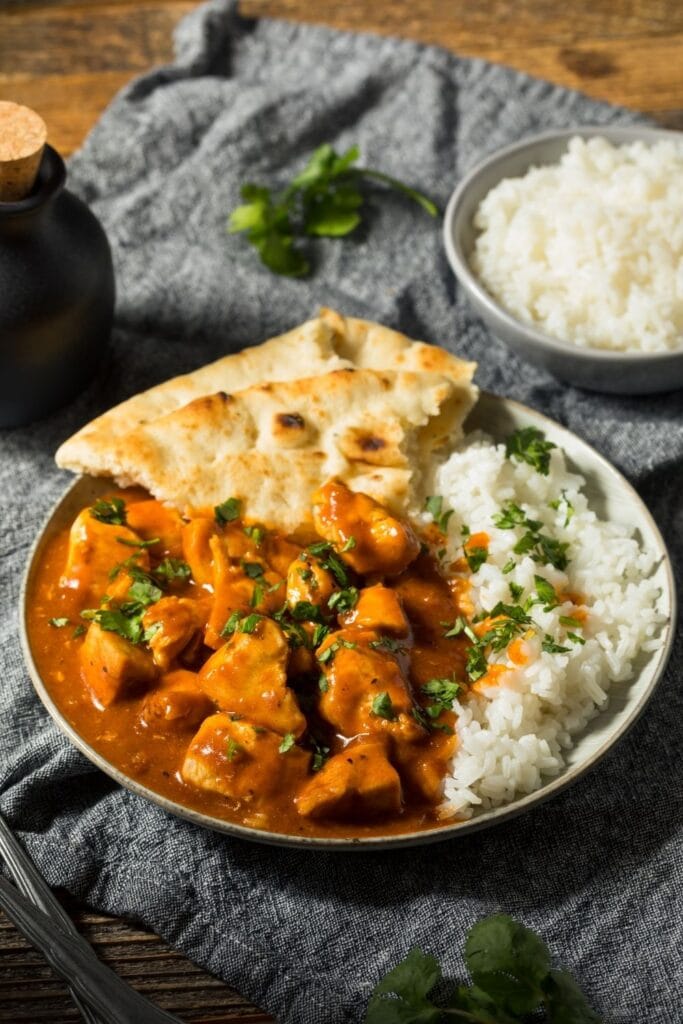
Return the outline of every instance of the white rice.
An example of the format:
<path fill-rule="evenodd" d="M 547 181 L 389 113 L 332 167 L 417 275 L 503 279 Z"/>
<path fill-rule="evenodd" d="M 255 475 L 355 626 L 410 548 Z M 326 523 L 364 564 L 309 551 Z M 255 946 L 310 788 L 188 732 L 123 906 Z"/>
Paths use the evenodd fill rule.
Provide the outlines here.
<path fill-rule="evenodd" d="M 462 526 L 489 534 L 488 560 L 471 576 L 475 614 L 500 602 L 512 604 L 510 581 L 524 588 L 520 603 L 536 591 L 534 575 L 542 576 L 561 594 L 581 595 L 587 614 L 583 627 L 575 630 L 560 624 L 560 616 L 571 616 L 574 606 L 568 601 L 547 612 L 538 604 L 529 611 L 538 630 L 524 641 L 528 662 L 512 669 L 480 694 L 471 693 L 456 704 L 458 747 L 444 791 L 443 814 L 466 817 L 536 790 L 565 767 L 565 756 L 574 738 L 607 702 L 610 685 L 629 679 L 636 654 L 658 648 L 657 634 L 665 616 L 658 611 L 660 591 L 649 577 L 655 566 L 655 555 L 640 548 L 630 526 L 599 520 L 582 494 L 583 478 L 567 470 L 562 450 L 553 449 L 547 477 L 526 463 L 505 458 L 505 448 L 480 434 L 470 436 L 437 472 L 435 490 L 454 511 L 449 522 L 449 556 L 462 558 Z M 511 572 L 502 573 L 524 528 L 498 529 L 491 519 L 510 500 L 522 508 L 530 519 L 541 521 L 543 533 L 569 545 L 567 571 L 533 561 L 530 555 L 513 556 L 517 564 Z M 545 633 L 570 652 L 561 654 L 545 653 L 540 647 Z M 556 510 L 548 504 L 564 496 L 575 510 L 567 523 L 568 507 L 564 499 Z M 489 656 L 489 661 L 510 664 L 506 650 Z M 567 638 L 568 629 L 585 638 L 584 646 Z"/>
<path fill-rule="evenodd" d="M 600 136 L 586 140 L 575 136 L 558 165 L 532 168 L 521 178 L 503 180 L 482 200 L 474 221 L 479 233 L 471 261 L 473 269 L 492 296 L 516 318 L 581 347 L 656 352 L 678 349 L 683 343 L 683 142 L 661 141 L 649 146 L 641 142 L 616 147 Z"/>

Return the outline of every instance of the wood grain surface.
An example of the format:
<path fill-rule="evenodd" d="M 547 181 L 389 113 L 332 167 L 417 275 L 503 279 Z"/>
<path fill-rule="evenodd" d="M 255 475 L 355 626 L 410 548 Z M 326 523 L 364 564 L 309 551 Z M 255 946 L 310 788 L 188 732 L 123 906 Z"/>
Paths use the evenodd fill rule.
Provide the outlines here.
<path fill-rule="evenodd" d="M 649 113 L 665 126 L 683 128 L 683 2 L 676 0 L 332 0 L 242 0 L 241 11 L 248 17 L 270 16 L 407 37 L 505 64 L 595 96 Z M 0 0 L 0 97 L 33 106 L 48 123 L 50 142 L 66 156 L 77 148 L 112 96 L 133 76 L 172 58 L 172 26 L 196 4 L 187 0 L 55 0 L 41 3 L 28 0 Z M 167 948 L 157 937 L 116 919 L 83 911 L 67 903 L 78 925 L 104 961 L 152 999 L 189 1022 L 253 1024 L 270 1020 L 228 987 Z M 63 984 L 4 918 L 0 918 L 0 1023 L 5 1024 L 69 1024 L 79 1019 Z"/>

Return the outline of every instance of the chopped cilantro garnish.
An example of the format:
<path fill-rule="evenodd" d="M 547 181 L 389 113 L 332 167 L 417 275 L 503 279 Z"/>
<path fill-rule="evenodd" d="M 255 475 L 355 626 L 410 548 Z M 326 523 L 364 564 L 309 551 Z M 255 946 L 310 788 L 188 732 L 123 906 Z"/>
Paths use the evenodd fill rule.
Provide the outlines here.
<path fill-rule="evenodd" d="M 294 746 L 295 742 L 295 737 L 293 733 L 289 732 L 284 735 L 280 744 L 277 751 L 281 754 L 285 754 Z"/>
<path fill-rule="evenodd" d="M 512 529 L 518 526 L 524 527 L 527 531 L 516 543 L 513 548 L 514 554 L 530 554 L 532 559 L 541 564 L 549 564 L 560 570 L 564 570 L 567 566 L 569 561 L 567 554 L 569 545 L 540 533 L 542 524 L 538 521 L 529 519 L 520 507 L 510 502 L 504 505 L 500 513 L 495 514 L 493 518 L 494 525 L 502 529 Z M 514 569 L 514 560 L 510 560 L 503 569 L 504 574 Z"/>
<path fill-rule="evenodd" d="M 325 664 L 332 660 L 337 651 L 342 648 L 349 649 L 357 649 L 357 643 L 341 638 L 332 642 L 332 644 L 321 653 L 317 655 L 317 659 L 320 664 Z"/>
<path fill-rule="evenodd" d="M 86 631 L 86 627 L 82 624 L 78 624 L 75 628 L 72 634 L 72 638 L 78 638 L 83 635 L 84 635 Z"/>
<path fill-rule="evenodd" d="M 549 634 L 546 634 L 542 642 L 542 651 L 553 654 L 567 653 L 572 649 L 557 644 Z"/>
<path fill-rule="evenodd" d="M 389 636 L 382 636 L 375 640 L 370 641 L 369 646 L 370 648 L 378 650 L 383 650 L 393 654 L 404 654 L 406 650 L 405 646 L 401 644 L 398 640 Z"/>
<path fill-rule="evenodd" d="M 473 645 L 468 652 L 466 667 L 467 675 L 471 682 L 474 682 L 486 674 L 488 668 L 483 648 L 478 645 Z"/>
<path fill-rule="evenodd" d="M 463 540 L 467 540 L 471 535 L 471 531 L 469 526 L 465 524 L 462 524 L 461 529 L 461 533 Z"/>
<path fill-rule="evenodd" d="M 371 710 L 372 714 L 386 720 L 393 721 L 396 717 L 396 713 L 390 697 L 387 691 L 382 691 L 373 698 Z"/>
<path fill-rule="evenodd" d="M 49 625 L 55 628 L 62 628 L 66 626 L 70 623 L 70 619 L 67 617 L 56 617 L 49 619 Z"/>
<path fill-rule="evenodd" d="M 127 592 L 127 597 L 129 601 L 139 603 L 142 607 L 146 607 L 160 600 L 163 595 L 162 590 L 155 584 L 151 578 L 148 577 L 144 579 L 137 577 Z"/>
<path fill-rule="evenodd" d="M 290 613 L 293 619 L 298 622 L 306 621 L 324 623 L 323 611 L 321 606 L 307 601 L 299 601 L 290 609 Z"/>
<path fill-rule="evenodd" d="M 518 600 L 522 595 L 524 591 L 524 587 L 518 584 L 511 580 L 508 585 L 513 600 Z"/>
<path fill-rule="evenodd" d="M 444 638 L 455 638 L 464 633 L 467 627 L 467 623 L 463 616 L 458 616 L 451 627 L 448 623 L 441 623 L 441 625 L 447 627 L 447 631 L 443 634 Z"/>
<path fill-rule="evenodd" d="M 314 737 L 311 740 L 314 750 L 311 767 L 313 772 L 319 772 L 328 759 L 330 752 L 330 748 L 316 740 Z"/>
<path fill-rule="evenodd" d="M 248 525 L 244 527 L 244 532 L 254 543 L 258 548 L 263 540 L 265 535 L 265 531 L 262 527 L 254 525 Z"/>
<path fill-rule="evenodd" d="M 348 611 L 355 607 L 359 597 L 359 590 L 355 587 L 351 587 L 334 592 L 330 597 L 328 603 L 329 609 L 338 613 Z"/>
<path fill-rule="evenodd" d="M 356 540 L 354 536 L 349 536 L 344 544 L 340 549 L 341 553 L 344 553 L 355 549 L 357 544 Z"/>
<path fill-rule="evenodd" d="M 443 711 L 451 709 L 454 701 L 461 687 L 458 683 L 451 679 L 433 678 L 420 687 L 422 694 L 431 699 L 431 703 L 424 709 L 430 718 L 438 718 Z"/>
<path fill-rule="evenodd" d="M 543 475 L 548 475 L 550 462 L 550 452 L 557 446 L 546 440 L 543 432 L 534 427 L 526 427 L 518 430 L 508 437 L 506 444 L 506 457 L 526 462 Z"/>
<path fill-rule="evenodd" d="M 226 754 L 228 762 L 232 762 L 237 754 L 239 754 L 243 750 L 242 746 L 231 737 L 229 737 L 226 744 Z"/>
<path fill-rule="evenodd" d="M 154 577 L 168 584 L 170 584 L 176 581 L 185 582 L 189 580 L 191 575 L 191 570 L 189 565 L 183 560 L 170 557 L 166 557 L 153 571 Z"/>
<path fill-rule="evenodd" d="M 534 578 L 536 593 L 539 599 L 532 603 L 539 603 L 544 605 L 544 611 L 548 612 L 554 608 L 560 603 L 555 590 L 549 582 L 539 575 L 535 575 Z"/>
<path fill-rule="evenodd" d="M 104 630 L 116 633 L 134 644 L 140 643 L 143 639 L 144 631 L 140 614 L 126 614 L 132 610 L 129 606 L 123 606 L 119 609 L 98 609 L 93 616 L 94 621 Z"/>
<path fill-rule="evenodd" d="M 566 627 L 567 626 L 574 628 L 582 628 L 583 624 L 579 619 L 570 616 L 566 616 L 562 615 L 559 619 L 560 624 Z"/>
<path fill-rule="evenodd" d="M 586 640 L 582 637 L 573 632 L 567 632 L 567 638 L 580 645 L 584 645 Z"/>
<path fill-rule="evenodd" d="M 480 546 L 464 547 L 464 555 L 471 572 L 474 573 L 488 560 L 488 549 Z"/>
<path fill-rule="evenodd" d="M 518 525 L 524 525 L 528 522 L 526 515 L 522 509 L 512 502 L 507 502 L 502 508 L 500 512 L 493 515 L 492 519 L 495 526 L 500 529 L 512 529 Z"/>
<path fill-rule="evenodd" d="M 322 623 L 317 623 L 314 628 L 311 639 L 311 644 L 314 649 L 318 647 L 329 633 L 330 629 L 328 626 Z"/>
<path fill-rule="evenodd" d="M 250 607 L 255 608 L 259 606 L 263 600 L 264 594 L 264 589 L 261 583 L 257 581 L 254 586 L 250 600 Z"/>
<path fill-rule="evenodd" d="M 503 568 L 502 571 L 503 574 L 508 574 L 514 569 L 516 564 L 513 559 L 509 559 Z"/>
<path fill-rule="evenodd" d="M 234 611 L 230 616 L 221 631 L 221 636 L 228 637 L 235 633 L 253 634 L 259 623 L 265 617 L 257 613 L 250 613 L 245 615 L 239 611 Z"/>
<path fill-rule="evenodd" d="M 243 571 L 249 579 L 258 579 L 264 575 L 264 567 L 259 563 L 242 560 L 240 564 Z"/>
<path fill-rule="evenodd" d="M 91 517 L 101 522 L 109 524 L 122 526 L 126 524 L 126 512 L 124 499 L 116 497 L 109 500 L 99 498 L 89 510 Z"/>
<path fill-rule="evenodd" d="M 241 512 L 241 503 L 239 499 L 232 497 L 221 504 L 214 507 L 214 514 L 216 522 L 222 525 L 239 519 Z"/>
<path fill-rule="evenodd" d="M 549 507 L 555 510 L 558 510 L 563 503 L 565 507 L 565 514 L 564 527 L 568 526 L 569 523 L 575 513 L 574 507 L 566 496 L 566 491 L 562 489 L 561 498 L 550 502 Z"/>
<path fill-rule="evenodd" d="M 435 524 L 442 533 L 446 533 L 449 520 L 453 514 L 453 510 L 443 510 L 443 496 L 435 495 L 427 498 L 425 504 L 425 510 L 432 515 Z"/>
<path fill-rule="evenodd" d="M 117 537 L 116 541 L 121 544 L 132 548 L 145 549 L 156 545 L 160 543 L 160 538 L 155 538 L 148 540 L 132 540 L 122 537 Z"/>
<path fill-rule="evenodd" d="M 342 587 L 347 587 L 349 583 L 349 577 L 346 566 L 333 549 L 332 545 L 324 540 L 310 545 L 307 549 L 308 552 L 319 559 L 321 567 L 330 571 L 334 576 L 338 584 Z"/>
<path fill-rule="evenodd" d="M 318 685 L 319 689 L 322 694 L 327 693 L 329 689 L 329 682 L 326 675 L 323 673 L 319 676 Z"/>

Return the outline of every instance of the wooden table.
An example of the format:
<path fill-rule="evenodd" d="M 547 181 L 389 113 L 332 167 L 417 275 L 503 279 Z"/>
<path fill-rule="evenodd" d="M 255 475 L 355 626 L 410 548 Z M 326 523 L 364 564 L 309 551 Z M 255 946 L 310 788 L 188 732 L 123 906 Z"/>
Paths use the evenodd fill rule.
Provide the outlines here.
<path fill-rule="evenodd" d="M 341 28 L 401 35 L 509 65 L 595 96 L 647 112 L 665 126 L 683 128 L 683 4 L 676 0 L 407 0 L 244 0 L 240 9 L 248 16 L 271 16 L 324 23 Z M 42 114 L 50 127 L 50 142 L 65 155 L 76 149 L 113 94 L 134 75 L 171 58 L 171 31 L 176 21 L 196 5 L 188 0 L 66 0 L 38 3 L 27 0 L 0 0 L 0 98 L 28 104 Z M 194 1022 L 263 1022 L 269 1020 L 229 988 L 168 949 L 156 937 L 115 919 L 87 912 L 67 903 L 81 929 L 107 963 L 161 1005 Z M 78 1018 L 60 981 L 5 920 L 0 918 L 0 1023 L 75 1022 Z"/>

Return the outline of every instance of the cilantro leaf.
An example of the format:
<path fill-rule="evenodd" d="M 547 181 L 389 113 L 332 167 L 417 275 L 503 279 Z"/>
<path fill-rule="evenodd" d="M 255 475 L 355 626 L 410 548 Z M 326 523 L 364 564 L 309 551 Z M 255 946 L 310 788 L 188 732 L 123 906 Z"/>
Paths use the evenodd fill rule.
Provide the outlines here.
<path fill-rule="evenodd" d="M 546 1008 L 549 1024 L 600 1024 L 600 1019 L 589 1005 L 580 989 L 570 974 L 564 971 L 551 970 L 543 985 Z"/>
<path fill-rule="evenodd" d="M 432 515 L 435 524 L 442 533 L 446 533 L 448 522 L 453 514 L 453 510 L 443 511 L 443 496 L 435 495 L 427 498 L 425 504 L 425 510 Z"/>
<path fill-rule="evenodd" d="M 240 564 L 245 575 L 251 579 L 258 579 L 264 576 L 264 567 L 262 564 L 254 562 L 249 562 L 242 560 Z"/>
<path fill-rule="evenodd" d="M 328 605 L 329 609 L 338 613 L 348 611 L 355 607 L 359 597 L 359 590 L 355 587 L 351 587 L 334 592 L 328 600 Z"/>
<path fill-rule="evenodd" d="M 547 976 L 550 966 L 550 956 L 547 947 L 535 933 L 506 915 L 501 914 L 489 917 L 475 924 L 468 934 L 465 950 L 465 960 L 475 985 L 483 991 L 505 1011 L 515 1014 L 527 1014 L 540 1006 L 543 999 L 541 984 Z"/>
<path fill-rule="evenodd" d="M 228 761 L 232 762 L 237 755 L 243 751 L 243 747 L 231 737 L 229 737 L 226 744 L 226 756 Z"/>
<path fill-rule="evenodd" d="M 121 526 L 126 525 L 126 512 L 124 499 L 115 497 L 109 500 L 99 498 L 89 510 L 91 517 L 101 522 L 113 525 L 117 525 Z"/>
<path fill-rule="evenodd" d="M 534 575 L 535 586 L 539 601 L 537 602 L 544 605 L 544 611 L 548 612 L 559 605 L 559 600 L 556 591 L 550 583 L 542 577 L 538 575 Z"/>
<path fill-rule="evenodd" d="M 117 537 L 116 541 L 121 544 L 132 548 L 143 549 L 154 546 L 160 543 L 160 538 L 153 538 L 149 540 L 132 540 L 122 537 Z"/>
<path fill-rule="evenodd" d="M 153 571 L 154 576 L 166 584 L 170 584 L 176 581 L 186 582 L 190 579 L 191 573 L 190 566 L 183 560 L 171 557 L 166 557 L 162 561 Z"/>
<path fill-rule="evenodd" d="M 372 714 L 383 719 L 391 721 L 395 720 L 396 716 L 396 712 L 390 697 L 387 691 L 383 691 L 376 695 L 372 702 L 371 710 Z"/>
<path fill-rule="evenodd" d="M 221 636 L 228 637 L 238 632 L 248 634 L 253 633 L 264 616 L 257 613 L 244 614 L 238 611 L 234 611 L 227 620 L 221 632 Z"/>
<path fill-rule="evenodd" d="M 241 512 L 241 503 L 239 499 L 232 497 L 221 504 L 214 507 L 214 514 L 216 522 L 222 525 L 239 519 Z"/>
<path fill-rule="evenodd" d="M 546 634 L 542 642 L 542 651 L 553 654 L 561 654 L 570 652 L 571 648 L 563 646 L 555 642 L 549 634 Z"/>
<path fill-rule="evenodd" d="M 70 623 L 70 619 L 67 617 L 54 617 L 49 620 L 49 625 L 55 628 L 62 628 L 66 626 Z"/>
<path fill-rule="evenodd" d="M 269 188 L 250 183 L 244 185 L 241 190 L 242 204 L 232 211 L 228 223 L 229 233 L 245 233 L 247 239 L 257 250 L 263 263 L 275 273 L 295 277 L 306 275 L 310 270 L 310 263 L 297 240 L 306 236 L 340 237 L 349 234 L 361 223 L 364 198 L 362 186 L 366 181 L 375 182 L 400 193 L 419 204 L 432 216 L 437 216 L 437 208 L 427 197 L 396 179 L 379 171 L 354 166 L 359 158 L 359 148 L 355 146 L 338 155 L 331 145 L 325 144 L 316 149 L 301 172 L 280 192 L 273 194 Z"/>
<path fill-rule="evenodd" d="M 295 744 L 295 737 L 293 733 L 289 732 L 284 735 L 280 744 L 277 751 L 281 754 L 287 753 Z"/>
<path fill-rule="evenodd" d="M 466 561 L 472 573 L 474 573 L 488 560 L 488 552 L 487 548 L 478 546 L 463 548 Z"/>
<path fill-rule="evenodd" d="M 528 427 L 518 429 L 506 439 L 506 457 L 525 462 L 530 465 L 542 475 L 548 475 L 550 462 L 550 451 L 557 446 L 546 440 L 542 431 L 535 427 Z"/>
<path fill-rule="evenodd" d="M 415 948 L 410 950 L 407 956 L 380 981 L 372 993 L 364 1024 L 438 1024 L 442 1019 L 442 1011 L 427 998 L 430 992 L 442 978 L 440 966 L 434 957 L 427 955 Z"/>

